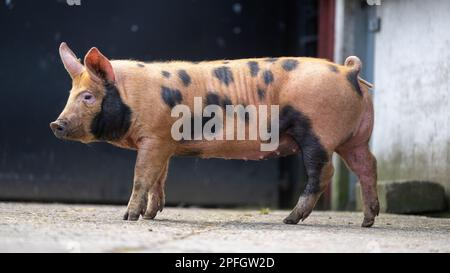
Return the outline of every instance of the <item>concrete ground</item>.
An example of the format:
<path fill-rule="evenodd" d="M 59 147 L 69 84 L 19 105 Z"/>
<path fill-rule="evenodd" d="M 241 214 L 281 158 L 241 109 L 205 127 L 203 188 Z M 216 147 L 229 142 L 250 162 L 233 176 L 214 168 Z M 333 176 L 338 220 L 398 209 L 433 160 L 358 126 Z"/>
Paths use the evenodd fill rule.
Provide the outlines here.
<path fill-rule="evenodd" d="M 441 219 L 416 216 L 405 216 L 382 214 L 378 217 L 374 227 L 369 229 L 360 228 L 363 213 L 314 211 L 305 222 L 297 225 L 286 225 L 281 222 L 289 211 L 268 211 L 185 208 L 167 208 L 152 221 L 142 220 L 135 222 L 121 221 L 125 206 L 46 204 L 0 203 L 0 252 L 450 252 L 450 219 Z"/>

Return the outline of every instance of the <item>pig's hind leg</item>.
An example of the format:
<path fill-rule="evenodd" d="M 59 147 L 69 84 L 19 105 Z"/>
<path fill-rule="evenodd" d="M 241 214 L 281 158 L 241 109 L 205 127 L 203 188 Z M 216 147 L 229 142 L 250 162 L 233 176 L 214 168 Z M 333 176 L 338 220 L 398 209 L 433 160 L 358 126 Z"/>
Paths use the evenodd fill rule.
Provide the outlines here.
<path fill-rule="evenodd" d="M 295 207 L 289 215 L 282 221 L 286 224 L 297 224 L 300 220 L 304 221 L 310 214 L 315 206 L 318 200 L 326 188 L 330 184 L 334 172 L 334 168 L 330 156 L 327 161 L 320 169 L 318 166 L 323 165 L 318 162 L 315 162 L 312 160 L 305 162 L 305 168 L 307 173 L 308 179 L 306 187 L 304 191 L 300 197 Z"/>
<path fill-rule="evenodd" d="M 299 199 L 297 204 L 288 217 L 284 219 L 284 223 L 289 224 L 296 224 L 301 220 L 305 220 L 309 215 L 313 209 L 317 201 L 331 180 L 334 170 L 331 158 L 332 152 L 327 151 L 321 143 L 320 139 L 314 132 L 310 119 L 300 111 L 291 106 L 287 106 L 282 109 L 280 116 L 280 131 L 284 132 L 292 137 L 300 148 L 308 180 L 305 190 Z"/>
<path fill-rule="evenodd" d="M 369 149 L 368 143 L 364 143 L 356 146 L 345 146 L 337 150 L 338 154 L 342 157 L 348 166 L 358 177 L 361 186 L 361 190 L 364 206 L 364 219 L 361 227 L 371 227 L 374 223 L 375 218 L 379 212 L 379 203 L 377 193 L 377 163 L 375 158 Z"/>
<path fill-rule="evenodd" d="M 374 223 L 375 218 L 379 212 L 379 203 L 377 193 L 377 164 L 376 159 L 369 149 L 369 142 L 373 127 L 374 114 L 373 111 L 373 105 L 370 96 L 364 97 L 366 104 L 366 109 L 362 114 L 360 123 L 358 128 L 353 136 L 335 150 L 341 156 L 348 166 L 358 177 L 361 187 L 362 197 L 364 205 L 364 220 L 361 227 L 371 227 Z"/>

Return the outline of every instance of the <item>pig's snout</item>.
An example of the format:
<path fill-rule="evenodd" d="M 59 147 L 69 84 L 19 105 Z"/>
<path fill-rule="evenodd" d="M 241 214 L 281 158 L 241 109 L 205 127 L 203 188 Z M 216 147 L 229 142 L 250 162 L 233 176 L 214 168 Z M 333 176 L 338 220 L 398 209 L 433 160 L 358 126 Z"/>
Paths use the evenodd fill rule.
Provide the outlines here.
<path fill-rule="evenodd" d="M 68 122 L 64 120 L 60 119 L 50 123 L 50 127 L 55 135 L 56 137 L 61 138 L 65 137 L 67 133 Z"/>

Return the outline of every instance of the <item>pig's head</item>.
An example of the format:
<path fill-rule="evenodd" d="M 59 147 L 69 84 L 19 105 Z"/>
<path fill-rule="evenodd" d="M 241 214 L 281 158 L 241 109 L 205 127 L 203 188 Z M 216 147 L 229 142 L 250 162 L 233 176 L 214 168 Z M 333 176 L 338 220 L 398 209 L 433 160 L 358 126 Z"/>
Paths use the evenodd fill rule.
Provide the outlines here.
<path fill-rule="evenodd" d="M 131 111 L 122 101 L 115 84 L 115 76 L 114 71 L 110 62 L 96 47 L 89 50 L 84 59 L 84 66 L 66 44 L 62 43 L 59 49 L 60 56 L 65 68 L 72 79 L 72 86 L 66 106 L 55 122 L 50 122 L 50 126 L 56 137 L 63 139 L 80 141 L 86 143 L 98 140 L 116 140 L 122 136 L 128 130 Z"/>

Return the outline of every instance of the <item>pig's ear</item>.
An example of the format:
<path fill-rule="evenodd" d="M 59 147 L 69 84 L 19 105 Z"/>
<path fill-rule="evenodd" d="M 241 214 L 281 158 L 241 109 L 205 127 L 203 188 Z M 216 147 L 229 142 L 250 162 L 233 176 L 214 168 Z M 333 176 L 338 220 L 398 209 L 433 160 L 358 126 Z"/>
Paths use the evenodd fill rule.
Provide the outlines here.
<path fill-rule="evenodd" d="M 110 62 L 97 48 L 93 47 L 89 51 L 85 56 L 84 63 L 87 69 L 88 73 L 92 76 L 94 80 L 99 80 L 105 83 L 113 84 L 115 81 L 115 77 L 114 72 L 112 66 Z"/>
<path fill-rule="evenodd" d="M 59 53 L 64 66 L 67 71 L 73 80 L 73 78 L 74 78 L 82 72 L 84 68 L 76 56 L 66 43 L 62 42 L 59 48 Z"/>

